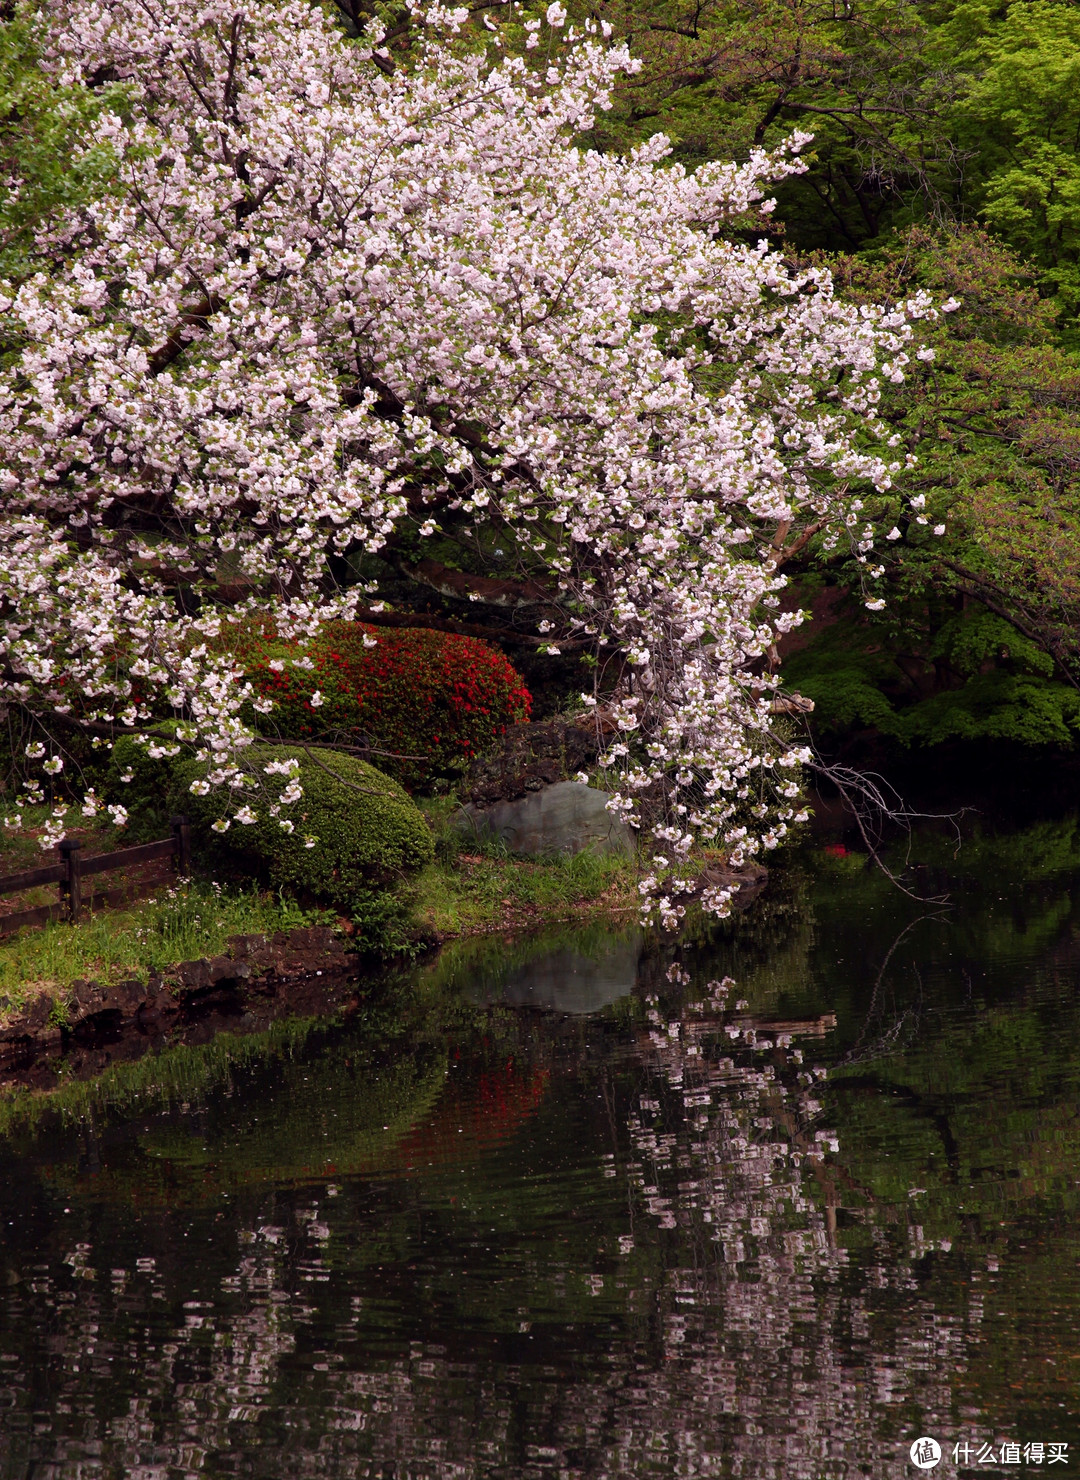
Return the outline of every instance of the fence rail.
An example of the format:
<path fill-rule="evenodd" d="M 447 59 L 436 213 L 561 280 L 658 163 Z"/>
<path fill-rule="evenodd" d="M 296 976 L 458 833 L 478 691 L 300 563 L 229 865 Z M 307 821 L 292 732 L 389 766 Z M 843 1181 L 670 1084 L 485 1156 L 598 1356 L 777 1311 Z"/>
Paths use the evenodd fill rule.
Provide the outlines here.
<path fill-rule="evenodd" d="M 83 898 L 82 880 L 101 874 L 166 857 L 173 858 L 177 874 L 186 875 L 190 868 L 190 829 L 187 817 L 182 815 L 171 818 L 171 835 L 167 838 L 83 859 L 80 840 L 67 838 L 59 843 L 62 862 L 0 878 L 0 896 L 54 883 L 60 885 L 58 902 L 0 917 L 0 936 L 27 926 L 43 924 L 55 918 L 78 922 L 84 907 L 104 906 L 125 902 L 130 892 L 121 888 Z"/>

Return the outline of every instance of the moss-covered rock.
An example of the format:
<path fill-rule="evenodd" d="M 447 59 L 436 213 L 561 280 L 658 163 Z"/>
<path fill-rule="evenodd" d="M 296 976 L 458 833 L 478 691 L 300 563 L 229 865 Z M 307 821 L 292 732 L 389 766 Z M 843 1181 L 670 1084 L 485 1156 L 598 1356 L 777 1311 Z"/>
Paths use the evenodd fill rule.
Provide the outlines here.
<path fill-rule="evenodd" d="M 399 784 L 359 759 L 331 750 L 254 745 L 242 753 L 244 768 L 259 784 L 240 793 L 213 788 L 204 796 L 190 789 L 205 778 L 207 765 L 190 760 L 173 764 L 170 803 L 174 811 L 188 812 L 196 854 L 212 864 L 224 863 L 231 873 L 243 872 L 304 897 L 365 918 L 375 906 L 375 899 L 433 858 L 433 841 L 426 821 Z M 265 765 L 293 759 L 298 763 L 302 799 L 273 816 L 270 810 L 286 781 L 281 775 L 265 775 Z M 233 820 L 243 801 L 251 807 L 257 821 L 246 825 Z M 227 832 L 215 832 L 213 824 L 230 818 Z M 281 826 L 283 817 L 294 824 L 291 833 Z"/>

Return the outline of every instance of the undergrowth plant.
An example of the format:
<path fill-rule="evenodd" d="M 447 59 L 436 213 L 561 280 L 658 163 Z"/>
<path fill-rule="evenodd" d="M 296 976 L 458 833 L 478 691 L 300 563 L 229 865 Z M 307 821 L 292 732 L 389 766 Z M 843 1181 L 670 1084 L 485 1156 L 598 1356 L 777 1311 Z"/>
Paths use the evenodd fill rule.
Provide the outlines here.
<path fill-rule="evenodd" d="M 89 915 L 76 925 L 58 921 L 0 942 L 0 1012 L 12 1010 L 44 988 L 61 991 L 80 978 L 110 982 L 164 972 L 180 962 L 223 952 L 231 935 L 268 933 L 331 919 L 325 912 L 304 910 L 290 898 L 251 890 L 225 891 L 216 885 L 182 881 L 155 899 L 124 912 L 108 911 Z"/>
<path fill-rule="evenodd" d="M 357 622 L 330 622 L 311 645 L 283 644 L 272 636 L 248 638 L 243 645 L 249 680 L 274 707 L 262 724 L 286 738 L 309 739 L 323 737 L 371 748 L 380 768 L 414 789 L 428 785 L 434 778 L 459 773 L 511 725 L 529 720 L 532 699 L 519 673 L 501 652 L 476 638 L 414 628 L 381 631 Z"/>
<path fill-rule="evenodd" d="M 436 862 L 421 873 L 414 887 L 413 915 L 422 926 L 441 936 L 495 928 L 508 911 L 549 918 L 570 915 L 583 905 L 630 909 L 637 900 L 635 867 L 623 854 L 601 854 L 589 851 L 536 863 L 514 858 L 496 843 L 488 843 L 450 863 L 442 849 Z"/>

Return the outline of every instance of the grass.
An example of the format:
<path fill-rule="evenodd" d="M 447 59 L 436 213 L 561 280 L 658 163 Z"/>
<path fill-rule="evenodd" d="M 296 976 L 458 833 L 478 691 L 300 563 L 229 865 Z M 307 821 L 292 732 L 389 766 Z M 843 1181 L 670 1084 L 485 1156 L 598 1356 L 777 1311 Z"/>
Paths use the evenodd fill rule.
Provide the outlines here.
<path fill-rule="evenodd" d="M 221 953 L 231 935 L 289 930 L 316 919 L 290 899 L 250 890 L 233 893 L 205 883 L 188 882 L 165 889 L 147 902 L 88 915 L 76 926 L 60 921 L 0 941 L 0 1018 L 11 1014 L 45 991 L 62 998 L 66 988 L 79 977 L 108 982 L 166 972 L 179 962 Z M 579 918 L 582 912 L 633 911 L 637 901 L 634 864 L 622 855 L 589 853 L 537 862 L 513 857 L 499 843 L 471 844 L 472 852 L 459 852 L 459 839 L 450 827 L 456 806 L 446 798 L 421 803 L 437 841 L 439 858 L 406 887 L 414 931 L 420 940 L 442 939 L 537 925 L 541 921 Z M 12 872 L 42 858 L 31 836 L 7 837 L 0 851 L 0 872 Z M 120 841 L 103 835 L 87 839 L 88 851 L 97 852 Z"/>
<path fill-rule="evenodd" d="M 588 907 L 627 911 L 637 906 L 636 873 L 632 861 L 620 854 L 581 853 L 573 857 L 540 862 L 518 859 L 492 846 L 481 852 L 459 854 L 454 862 L 440 857 L 420 874 L 414 886 L 413 917 L 421 928 L 441 939 L 534 923 L 540 919 L 572 918 Z"/>
<path fill-rule="evenodd" d="M 211 884 L 183 882 L 164 891 L 159 897 L 125 910 L 102 911 L 74 925 L 59 921 L 0 941 L 0 1016 L 14 1011 L 45 989 L 62 990 L 78 977 L 110 982 L 166 971 L 180 962 L 223 952 L 230 936 L 287 930 L 311 923 L 315 917 L 290 899 L 256 891 L 226 892 Z"/>
<path fill-rule="evenodd" d="M 38 842 L 51 813 L 48 806 L 26 807 L 22 812 L 23 827 L 16 831 L 0 828 L 0 877 L 59 862 L 59 856 L 55 848 L 43 851 Z M 126 847 L 130 844 L 123 830 L 115 828 L 103 813 L 88 822 L 73 808 L 68 820 L 67 835 L 81 840 L 84 856 L 90 856 Z M 15 912 L 45 904 L 57 903 L 58 887 L 54 884 L 0 897 L 0 907 L 6 912 Z M 3 811 L 8 815 L 15 809 L 3 807 Z M 110 887 L 106 878 L 102 887 Z"/>

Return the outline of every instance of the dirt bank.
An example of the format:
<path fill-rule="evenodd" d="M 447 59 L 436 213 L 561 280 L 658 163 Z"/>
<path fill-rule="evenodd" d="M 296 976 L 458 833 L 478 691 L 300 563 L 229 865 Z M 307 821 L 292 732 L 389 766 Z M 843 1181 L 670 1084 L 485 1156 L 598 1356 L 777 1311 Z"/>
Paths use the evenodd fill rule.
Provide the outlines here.
<path fill-rule="evenodd" d="M 46 987 L 16 1012 L 0 1015 L 0 1089 L 18 1087 L 48 1091 L 64 1080 L 90 1078 L 115 1063 L 135 1060 L 161 1048 L 206 1043 L 219 1031 L 254 1033 L 264 1031 L 278 1018 L 327 1016 L 359 1005 L 361 978 L 372 979 L 372 963 L 349 948 L 347 938 L 331 927 L 315 926 L 267 935 L 234 935 L 223 954 L 181 963 L 160 974 L 108 983 L 80 979 L 63 988 Z M 736 907 L 745 908 L 759 895 L 768 877 L 765 869 L 754 866 L 737 875 L 718 869 L 704 871 L 698 885 L 739 882 Z M 511 907 L 508 898 L 477 933 L 528 932 L 543 922 L 543 912 Z M 568 913 L 573 919 L 620 915 L 601 899 Z"/>
<path fill-rule="evenodd" d="M 134 1059 L 162 1047 L 207 1042 L 217 1031 L 260 1032 L 282 1016 L 317 1016 L 339 1011 L 356 1002 L 362 962 L 331 928 L 311 927 L 271 936 L 236 936 L 223 955 L 181 963 L 166 974 L 108 984 L 78 980 L 62 993 L 43 992 L 18 1013 L 0 1022 L 0 1086 L 52 1089 L 60 1078 L 88 1078 L 115 1062 Z"/>

